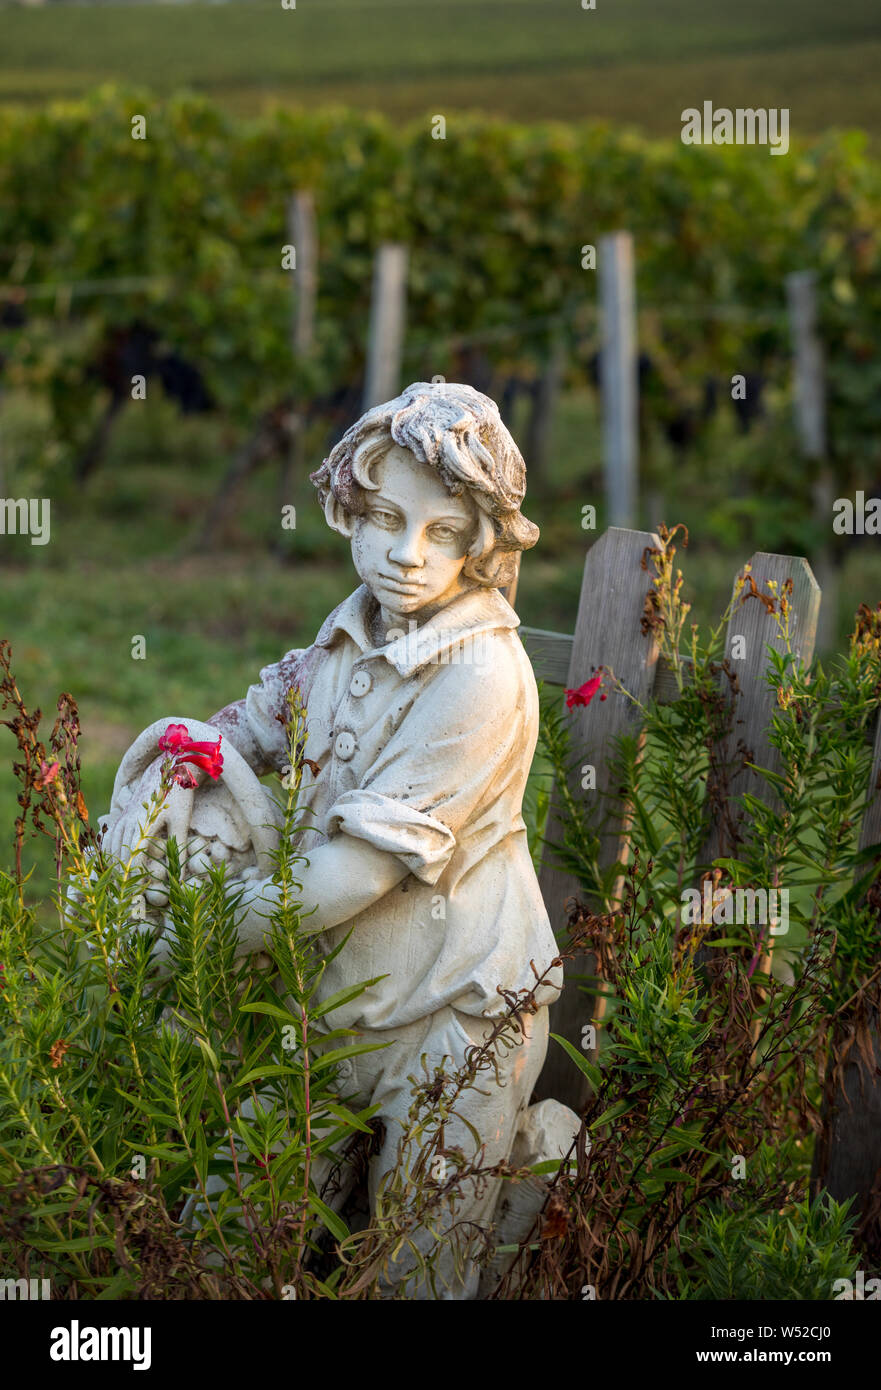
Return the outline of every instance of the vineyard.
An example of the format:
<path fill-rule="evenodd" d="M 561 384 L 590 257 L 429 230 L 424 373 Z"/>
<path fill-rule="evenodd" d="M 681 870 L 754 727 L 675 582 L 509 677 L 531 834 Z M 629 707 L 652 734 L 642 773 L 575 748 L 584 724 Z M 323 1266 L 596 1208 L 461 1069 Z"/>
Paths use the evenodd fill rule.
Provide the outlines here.
<path fill-rule="evenodd" d="M 530 514 L 542 528 L 542 543 L 528 559 L 517 604 L 524 623 L 571 631 L 584 556 L 583 503 L 597 502 L 597 527 L 604 525 L 597 370 L 597 272 L 583 268 L 584 248 L 619 227 L 634 234 L 640 362 L 641 522 L 685 521 L 702 556 L 689 599 L 705 622 L 725 600 L 733 559 L 756 548 L 810 556 L 830 536 L 811 503 L 811 479 L 792 424 L 791 353 L 783 279 L 795 269 L 816 272 L 827 375 L 830 465 L 838 494 L 881 491 L 880 287 L 881 169 L 858 134 L 829 137 L 774 160 L 756 149 L 693 149 L 599 126 L 526 125 L 458 116 L 435 141 L 429 119 L 404 127 L 344 110 L 238 119 L 194 95 L 159 102 L 146 91 L 105 89 L 78 103 L 0 112 L 0 494 L 53 498 L 52 544 L 41 548 L 11 537 L 0 552 L 3 610 L 14 615 L 22 674 L 44 703 L 75 686 L 86 714 L 89 797 L 105 805 L 119 754 L 156 707 L 193 701 L 218 709 L 284 648 L 311 641 L 321 616 L 349 590 L 345 546 L 326 530 L 306 476 L 361 408 L 374 256 L 383 241 L 398 240 L 410 249 L 402 379 L 464 378 L 498 399 L 528 458 Z M 307 355 L 291 351 L 297 271 L 282 269 L 292 191 L 310 190 L 317 211 L 317 303 L 313 346 Z M 854 609 L 878 583 L 871 538 L 831 538 L 842 573 L 836 640 L 850 633 Z M 278 555 L 279 471 L 288 448 L 284 422 L 297 415 L 308 423 L 301 466 L 282 501 L 296 501 L 296 585 Z M 559 383 L 550 450 L 542 462 L 533 417 L 551 364 Z M 223 524 L 212 525 L 211 503 L 242 456 L 272 465 L 252 468 Z M 152 661 L 130 662 L 131 633 L 148 633 Z M 0 807 L 15 807 L 14 780 L 0 779 Z M 58 643 L 58 586 L 65 591 L 65 643 Z M 747 400 L 731 400 L 732 374 L 747 377 Z M 132 117 L 146 115 L 146 139 L 132 140 Z M 132 400 L 133 377 L 143 375 L 147 399 Z"/>
<path fill-rule="evenodd" d="M 554 346 L 564 351 L 567 384 L 592 380 L 597 342 L 595 276 L 582 266 L 583 247 L 620 226 L 633 232 L 637 251 L 643 410 L 648 425 L 690 439 L 700 427 L 710 382 L 724 390 L 734 372 L 785 385 L 789 351 L 782 285 L 787 272 L 811 268 L 820 277 L 822 333 L 830 365 L 830 449 L 839 486 L 868 485 L 881 471 L 879 455 L 881 283 L 877 277 L 881 171 L 856 133 L 818 140 L 778 162 L 753 149 L 699 149 L 656 143 L 603 127 L 524 126 L 477 118 L 455 118 L 443 139 L 433 139 L 429 120 L 403 128 L 347 111 L 271 115 L 240 122 L 199 97 L 181 97 L 159 104 L 145 92 L 104 89 L 89 99 L 38 113 L 16 109 L 0 114 L 0 283 L 4 385 L 45 395 L 54 427 L 45 467 L 88 471 L 87 456 L 113 397 L 118 407 L 144 361 L 186 411 L 215 409 L 242 431 L 284 401 L 352 414 L 351 390 L 362 380 L 373 254 L 383 240 L 404 241 L 410 250 L 405 377 L 468 374 L 495 389 L 536 379 Z M 296 188 L 315 194 L 319 242 L 317 332 L 309 358 L 292 359 L 290 330 L 292 270 L 282 269 L 287 201 Z M 781 459 L 773 482 L 785 491 L 803 475 Z M 132 139 L 132 118 L 146 113 L 145 139 Z"/>

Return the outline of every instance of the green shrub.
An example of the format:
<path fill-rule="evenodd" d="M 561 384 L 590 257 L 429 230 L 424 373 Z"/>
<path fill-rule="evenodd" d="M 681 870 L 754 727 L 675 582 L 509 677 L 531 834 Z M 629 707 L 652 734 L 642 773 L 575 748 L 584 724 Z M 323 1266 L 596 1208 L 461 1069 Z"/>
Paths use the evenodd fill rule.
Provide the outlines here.
<path fill-rule="evenodd" d="M 706 639 L 687 625 L 672 535 L 663 529 L 646 614 L 678 683 L 678 701 L 641 707 L 641 735 L 618 739 L 608 791 L 580 797 L 568 725 L 557 701 L 544 701 L 544 743 L 560 791 L 561 824 L 555 857 L 581 883 L 581 898 L 570 911 L 570 939 L 594 961 L 585 983 L 584 1020 L 598 1029 L 598 1052 L 592 1061 L 581 1038 L 555 1037 L 590 1083 L 584 1133 L 553 1184 L 558 1239 L 522 1252 L 516 1277 L 545 1296 L 566 1298 L 586 1286 L 600 1298 L 711 1297 L 832 1298 L 832 1279 L 850 1275 L 857 1219 L 827 1200 L 808 1202 L 814 1134 L 820 1116 L 823 1082 L 835 1076 L 840 1058 L 829 1048 L 833 1030 L 847 1020 L 854 1036 L 879 1003 L 877 908 L 867 891 L 878 870 L 873 856 L 859 847 L 859 829 L 868 800 L 874 726 L 881 692 L 881 611 L 860 610 L 848 653 L 826 669 L 805 666 L 792 650 L 790 591 L 753 589 L 753 576 L 744 575 L 723 621 Z M 764 603 L 771 633 L 782 635 L 783 654 L 773 648 L 767 678 L 777 697 L 769 739 L 780 755 L 779 771 L 762 775 L 770 794 L 744 795 L 745 813 L 727 855 L 706 863 L 707 832 L 727 802 L 730 776 L 751 755 L 733 739 L 720 762 L 721 739 L 732 729 L 733 704 L 722 697 L 736 675 L 724 656 L 724 623 L 737 606 L 749 600 Z M 704 882 L 726 897 L 738 888 L 785 885 L 790 892 L 788 935 L 774 938 L 763 923 L 726 923 L 701 910 L 698 921 L 683 913 L 683 890 Z M 602 865 L 600 832 L 608 815 L 630 817 L 630 862 Z M 609 670 L 602 679 L 632 699 Z"/>
<path fill-rule="evenodd" d="M 643 737 L 618 740 L 611 807 L 574 798 L 566 777 L 575 759 L 561 710 L 544 700 L 543 753 L 561 791 L 561 839 L 554 851 L 582 884 L 560 955 L 593 955 L 584 1013 L 599 1029 L 599 1052 L 588 1058 L 578 1037 L 557 1039 L 592 1087 L 579 1134 L 563 1160 L 539 1166 L 548 1183 L 544 1205 L 494 1298 L 675 1298 L 831 1298 L 833 1280 L 851 1277 L 867 1233 L 845 1207 L 808 1195 L 813 1144 L 824 1089 L 841 1064 L 829 1038 L 844 1026 L 854 1042 L 879 1003 L 874 847 L 858 848 L 873 752 L 869 736 L 881 703 L 881 610 L 861 608 L 847 654 L 807 670 L 791 648 L 789 590 L 761 589 L 745 574 L 731 603 L 761 602 L 784 650 L 772 652 L 767 678 L 777 698 L 769 736 L 780 765 L 762 781 L 775 795 L 744 797 L 745 816 L 725 855 L 705 863 L 706 834 L 744 749 L 722 765 L 716 750 L 733 717 L 720 682 L 734 675 L 723 659 L 724 621 L 704 639 L 687 625 L 671 533 L 663 532 L 646 612 L 678 685 L 678 701 L 641 709 Z M 274 968 L 235 963 L 237 897 L 218 868 L 201 890 L 183 884 L 173 846 L 170 855 L 170 907 L 176 939 L 167 973 L 154 979 L 153 944 L 136 911 L 144 874 L 96 853 L 79 787 L 76 706 L 63 695 L 48 754 L 12 680 L 8 644 L 2 644 L 3 694 L 22 756 L 16 873 L 0 877 L 0 1256 L 22 1276 L 53 1278 L 60 1297 L 378 1298 L 390 1264 L 404 1252 L 435 1293 L 434 1254 L 446 1237 L 438 1216 L 472 1177 L 523 1177 L 518 1171 L 481 1169 L 481 1156 L 443 1149 L 444 1120 L 465 1088 L 490 1082 L 496 1049 L 510 1045 L 534 999 L 511 996 L 489 1039 L 456 1071 L 413 1081 L 413 1108 L 398 1141 L 398 1160 L 367 1223 L 350 1230 L 314 1177 L 318 1158 L 371 1141 L 371 1111 L 352 1114 L 337 1094 L 333 1064 L 353 1050 L 345 1035 L 317 1036 L 334 1001 L 320 998 L 322 963 L 300 921 L 296 877 L 296 786 L 289 791 L 275 877 L 283 892 L 267 943 Z M 682 890 L 704 880 L 723 892 L 775 882 L 790 887 L 790 930 L 784 945 L 761 926 L 684 917 Z M 58 867 L 57 921 L 42 927 L 24 901 L 20 850 L 30 824 L 54 835 Z M 601 867 L 599 833 L 605 810 L 631 816 L 631 860 Z M 491 1232 L 464 1232 L 461 1253 L 493 1258 Z M 302 758 L 301 711 L 294 702 L 289 730 L 291 767 Z M 415 1228 L 437 1230 L 434 1248 L 418 1254 Z M 433 1159 L 442 1152 L 453 1166 L 442 1181 L 433 1176 Z M 196 1226 L 182 1219 L 187 1199 L 203 1206 Z M 227 1185 L 212 1199 L 210 1179 Z"/>

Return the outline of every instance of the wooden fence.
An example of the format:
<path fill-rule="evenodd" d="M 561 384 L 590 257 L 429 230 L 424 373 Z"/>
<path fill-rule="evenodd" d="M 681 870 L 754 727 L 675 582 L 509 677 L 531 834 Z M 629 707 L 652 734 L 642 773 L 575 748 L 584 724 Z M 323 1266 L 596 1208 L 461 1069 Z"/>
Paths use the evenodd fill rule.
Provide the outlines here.
<path fill-rule="evenodd" d="M 652 577 L 641 565 L 646 547 L 660 545 L 653 532 L 610 527 L 586 554 L 575 632 L 569 635 L 529 628 L 519 629 L 537 677 L 553 686 L 577 688 L 601 665 L 610 666 L 624 687 L 644 704 L 650 697 L 667 704 L 678 698 L 678 685 L 660 655 L 652 633 L 642 634 L 641 620 Z M 855 1193 L 864 1207 L 875 1179 L 881 1177 L 881 1051 L 876 1052 L 877 1076 L 854 1059 L 825 1127 L 819 1171 L 815 1162 L 815 1178 L 839 1200 Z M 767 742 L 776 693 L 765 681 L 770 647 L 782 652 L 784 646 L 775 622 L 760 602 L 734 607 L 726 636 L 725 654 L 731 657 L 733 638 L 741 637 L 735 652 L 745 653 L 732 663 L 738 675 L 739 693 L 732 697 L 727 680 L 720 686 L 726 698 L 738 701 L 731 732 L 719 752 L 724 761 L 734 761 L 734 749 L 726 744 L 743 740 L 759 766 L 779 771 L 779 753 Z M 576 799 L 610 792 L 612 740 L 623 733 L 638 732 L 638 709 L 625 695 L 609 688 L 607 700 L 573 708 L 569 715 L 572 753 L 578 755 L 572 775 L 572 794 Z M 749 561 L 758 589 L 766 593 L 768 581 L 793 581 L 790 633 L 793 651 L 807 664 L 813 656 L 822 594 L 805 559 L 757 551 Z M 589 1097 L 588 1083 L 554 1041 L 534 1098 L 554 1097 L 580 1109 Z M 551 1029 L 580 1047 L 583 1027 L 592 1021 L 594 1001 L 570 979 L 551 1011 Z M 542 891 L 555 933 L 566 928 L 566 901 L 584 892 L 555 862 L 553 852 L 545 847 L 540 875 Z M 617 818 L 604 822 L 599 864 L 604 868 L 629 856 L 626 807 Z M 746 792 L 768 799 L 769 784 L 748 768 L 731 777 L 728 811 L 735 825 L 743 810 L 739 799 Z M 863 848 L 881 841 L 881 797 L 875 797 L 866 812 L 859 842 Z M 700 858 L 705 867 L 727 852 L 725 828 L 714 823 Z M 546 840 L 561 841 L 557 792 L 551 795 Z M 875 732 L 870 786 L 876 788 L 881 767 L 881 720 Z M 581 770 L 588 763 L 595 768 L 596 791 L 582 791 Z M 568 976 L 594 973 L 590 956 L 572 962 Z M 617 880 L 616 895 L 623 891 L 623 879 Z"/>

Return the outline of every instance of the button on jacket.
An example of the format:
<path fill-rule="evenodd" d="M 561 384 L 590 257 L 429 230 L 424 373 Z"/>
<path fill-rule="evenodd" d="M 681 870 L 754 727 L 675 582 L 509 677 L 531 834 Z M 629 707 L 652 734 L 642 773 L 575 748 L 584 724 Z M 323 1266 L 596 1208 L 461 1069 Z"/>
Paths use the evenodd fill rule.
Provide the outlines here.
<path fill-rule="evenodd" d="M 410 872 L 405 879 L 353 921 L 321 934 L 329 950 L 351 929 L 352 938 L 324 973 L 324 997 L 352 983 L 382 974 L 388 977 L 333 1013 L 333 1026 L 388 1028 L 409 1023 L 448 1005 L 471 1016 L 496 1015 L 507 1007 L 496 989 L 533 988 L 532 959 L 541 973 L 558 953 L 530 856 L 520 807 L 538 733 L 538 697 L 532 669 L 516 631 L 518 617 L 496 589 L 477 588 L 458 596 L 431 619 L 377 648 L 369 633 L 376 602 L 362 585 L 327 618 L 311 648 L 289 652 L 279 663 L 263 669 L 244 701 L 244 718 L 267 763 L 281 771 L 288 757 L 279 719 L 289 687 L 298 682 L 307 708 L 307 756 L 321 766 L 316 777 L 306 765 L 299 804 L 307 811 L 303 853 L 343 831 L 396 855 Z M 563 981 L 558 968 L 537 994 L 538 1004 L 551 1003 Z"/>

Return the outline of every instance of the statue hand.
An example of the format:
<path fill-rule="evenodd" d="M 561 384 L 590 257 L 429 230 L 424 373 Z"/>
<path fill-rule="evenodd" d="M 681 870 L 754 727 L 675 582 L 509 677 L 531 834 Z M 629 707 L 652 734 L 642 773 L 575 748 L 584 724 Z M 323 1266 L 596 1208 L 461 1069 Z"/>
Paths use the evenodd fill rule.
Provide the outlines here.
<path fill-rule="evenodd" d="M 243 890 L 236 910 L 239 944 L 236 953 L 237 957 L 265 952 L 265 937 L 271 930 L 271 914 L 277 907 L 281 890 L 268 877 L 263 879 L 250 879 L 230 881 L 227 887 L 230 892 Z M 162 914 L 162 931 L 155 945 L 153 955 L 158 968 L 158 978 L 166 978 L 169 972 L 170 950 L 169 935 L 176 934 L 172 915 L 167 911 Z M 155 927 L 141 929 L 155 931 Z"/>
<path fill-rule="evenodd" d="M 105 854 L 117 858 L 127 857 L 140 838 L 149 813 L 144 807 L 159 791 L 161 779 L 161 768 L 162 758 L 158 757 L 137 780 L 128 784 L 126 801 L 123 808 L 115 816 L 111 813 L 101 818 L 102 840 L 101 846 Z M 151 834 L 162 827 L 164 813 L 161 810 L 151 829 Z"/>
<path fill-rule="evenodd" d="M 130 861 L 132 868 L 155 866 L 156 872 L 152 875 L 157 881 L 153 890 L 159 892 L 167 874 L 165 859 L 166 836 L 174 835 L 182 850 L 186 843 L 194 791 L 174 785 L 159 805 L 162 788 L 162 764 L 165 758 L 160 754 L 131 787 L 128 801 L 115 818 L 102 818 L 108 829 L 102 840 L 102 848 L 109 856 Z"/>
<path fill-rule="evenodd" d="M 230 883 L 231 890 L 243 890 L 236 909 L 236 918 L 239 940 L 238 955 L 265 951 L 264 937 L 272 931 L 271 916 L 278 906 L 282 890 L 268 877 L 264 878 L 251 877 Z"/>

